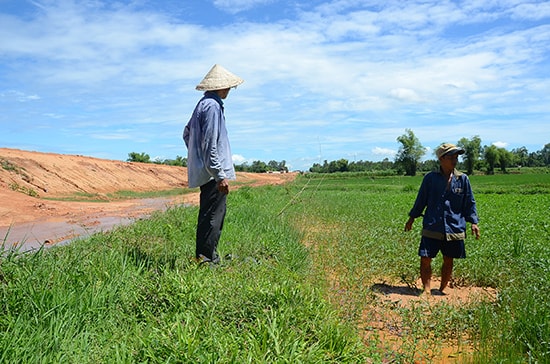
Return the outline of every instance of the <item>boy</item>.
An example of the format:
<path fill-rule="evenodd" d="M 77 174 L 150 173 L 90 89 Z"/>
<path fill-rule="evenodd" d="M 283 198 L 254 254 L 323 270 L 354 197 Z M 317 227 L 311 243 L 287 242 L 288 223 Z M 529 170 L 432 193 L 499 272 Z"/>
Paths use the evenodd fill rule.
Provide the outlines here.
<path fill-rule="evenodd" d="M 422 215 L 424 208 L 422 235 L 418 253 L 421 258 L 420 270 L 424 293 L 443 295 L 446 287 L 451 278 L 454 258 L 466 258 L 464 239 L 466 235 L 466 222 L 471 223 L 472 234 L 479 240 L 480 234 L 476 204 L 468 177 L 456 169 L 459 155 L 464 154 L 464 150 L 453 144 L 444 143 L 435 151 L 440 163 L 440 170 L 428 173 L 423 180 L 413 207 L 409 213 L 409 219 L 405 225 L 405 231 L 411 231 L 414 219 Z M 441 250 L 443 257 L 443 262 L 441 270 L 441 283 L 438 291 L 431 292 L 432 260 Z"/>

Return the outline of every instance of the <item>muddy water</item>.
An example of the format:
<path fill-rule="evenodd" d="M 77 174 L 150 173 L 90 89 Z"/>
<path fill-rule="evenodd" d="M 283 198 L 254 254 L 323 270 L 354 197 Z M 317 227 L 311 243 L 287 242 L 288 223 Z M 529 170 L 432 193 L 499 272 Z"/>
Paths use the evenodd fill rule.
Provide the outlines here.
<path fill-rule="evenodd" d="M 15 224 L 8 227 L 0 227 L 0 245 L 3 245 L 4 250 L 15 249 L 21 252 L 26 252 L 48 247 L 66 244 L 77 238 L 84 238 L 99 232 L 105 232 L 117 227 L 127 225 L 132 223 L 139 219 L 146 218 L 156 211 L 164 211 L 174 205 L 173 201 L 167 198 L 153 198 L 149 199 L 144 199 L 134 206 L 128 208 L 123 211 L 110 212 L 85 216 L 79 219 L 59 220 L 39 220 L 29 223 Z"/>

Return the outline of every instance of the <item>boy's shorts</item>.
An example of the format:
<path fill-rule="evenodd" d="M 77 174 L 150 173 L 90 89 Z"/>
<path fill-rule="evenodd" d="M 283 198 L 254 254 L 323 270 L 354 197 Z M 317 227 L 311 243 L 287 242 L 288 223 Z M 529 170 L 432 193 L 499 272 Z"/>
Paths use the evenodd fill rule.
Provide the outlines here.
<path fill-rule="evenodd" d="M 453 258 L 466 258 L 465 244 L 463 240 L 446 241 L 442 240 L 432 239 L 434 238 L 421 237 L 421 241 L 419 246 L 418 255 L 422 257 L 427 257 L 432 258 L 436 257 L 439 251 L 445 256 Z"/>

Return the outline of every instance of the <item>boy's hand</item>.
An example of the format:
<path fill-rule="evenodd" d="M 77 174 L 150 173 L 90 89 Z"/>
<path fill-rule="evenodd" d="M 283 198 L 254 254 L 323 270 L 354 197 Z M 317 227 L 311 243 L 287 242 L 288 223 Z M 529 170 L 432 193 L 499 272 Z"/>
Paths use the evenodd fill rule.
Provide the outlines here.
<path fill-rule="evenodd" d="M 412 228 L 412 226 L 414 222 L 414 218 L 410 217 L 406 223 L 405 226 L 405 231 L 410 231 Z"/>
<path fill-rule="evenodd" d="M 477 224 L 471 224 L 471 229 L 472 233 L 475 237 L 477 239 L 481 238 L 480 237 L 480 230 Z"/>

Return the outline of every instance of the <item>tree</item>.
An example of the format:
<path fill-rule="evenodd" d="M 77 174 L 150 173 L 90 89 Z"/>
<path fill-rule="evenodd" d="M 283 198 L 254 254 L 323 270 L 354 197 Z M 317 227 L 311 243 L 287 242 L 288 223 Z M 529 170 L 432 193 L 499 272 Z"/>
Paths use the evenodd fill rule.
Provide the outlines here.
<path fill-rule="evenodd" d="M 420 142 L 411 129 L 406 129 L 406 133 L 398 137 L 397 141 L 402 144 L 399 149 L 395 159 L 396 164 L 400 165 L 404 169 L 406 176 L 415 176 L 418 164 L 421 158 L 425 153 L 425 149 Z"/>
<path fill-rule="evenodd" d="M 496 162 L 497 164 L 498 156 L 499 152 L 497 147 L 493 145 L 489 145 L 491 146 L 484 146 L 483 155 L 484 153 L 484 159 L 486 163 L 487 167 L 487 174 L 494 174 L 494 169 Z"/>
<path fill-rule="evenodd" d="M 252 165 L 250 167 L 249 171 L 255 173 L 263 173 L 267 172 L 268 168 L 265 162 L 258 160 L 257 161 L 253 161 Z"/>
<path fill-rule="evenodd" d="M 166 159 L 161 163 L 163 164 L 173 166 L 179 166 L 186 167 L 187 165 L 187 158 L 185 158 L 181 156 L 177 155 L 175 159 Z"/>
<path fill-rule="evenodd" d="M 420 163 L 419 164 L 418 170 L 425 172 L 434 171 L 439 170 L 439 164 L 437 160 L 433 159 L 430 159 Z"/>
<path fill-rule="evenodd" d="M 269 171 L 288 172 L 288 167 L 286 166 L 286 162 L 287 161 L 283 160 L 280 162 L 274 161 L 276 160 L 270 160 L 267 165 L 269 170 Z"/>
<path fill-rule="evenodd" d="M 465 151 L 463 158 L 466 169 L 468 175 L 472 175 L 477 164 L 480 156 L 481 146 L 481 141 L 480 137 L 476 135 L 470 139 L 465 138 L 461 138 L 458 142 L 458 146 L 464 149 Z"/>
<path fill-rule="evenodd" d="M 395 164 L 386 157 L 382 161 L 378 163 L 380 169 L 383 170 L 389 170 L 393 168 Z"/>
<path fill-rule="evenodd" d="M 540 151 L 541 157 L 542 155 L 542 160 L 545 166 L 550 166 L 550 143 L 546 144 L 545 144 L 543 149 Z"/>
<path fill-rule="evenodd" d="M 128 153 L 128 157 L 127 161 L 130 162 L 150 163 L 151 162 L 150 157 L 148 154 L 141 152 L 143 153 L 130 152 L 132 153 Z"/>
<path fill-rule="evenodd" d="M 514 158 L 514 163 L 515 163 L 521 167 L 528 166 L 528 161 L 529 153 L 526 147 L 522 145 L 522 147 L 514 149 L 513 148 L 511 152 Z"/>
<path fill-rule="evenodd" d="M 511 165 L 513 160 L 513 154 L 504 148 L 498 148 L 498 161 L 500 168 L 500 170 L 504 173 L 506 173 L 506 167 Z"/>
<path fill-rule="evenodd" d="M 348 160 L 344 159 L 340 159 L 336 161 L 332 161 L 329 163 L 328 172 L 331 173 L 340 172 L 344 172 L 348 171 Z"/>

